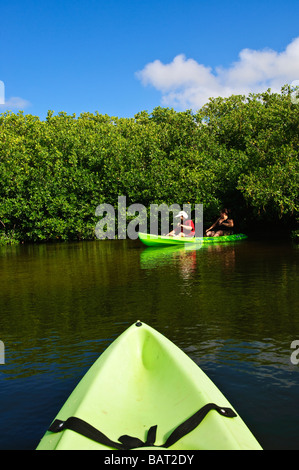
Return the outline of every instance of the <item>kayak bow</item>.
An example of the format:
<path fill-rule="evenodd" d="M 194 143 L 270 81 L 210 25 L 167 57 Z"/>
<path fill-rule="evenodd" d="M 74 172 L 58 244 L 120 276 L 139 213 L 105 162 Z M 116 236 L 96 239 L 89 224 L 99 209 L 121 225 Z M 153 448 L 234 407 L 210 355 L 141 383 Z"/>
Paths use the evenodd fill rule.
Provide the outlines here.
<path fill-rule="evenodd" d="M 228 401 L 208 377 L 186 354 L 160 333 L 144 323 L 138 322 L 130 327 L 115 340 L 95 362 L 71 394 L 37 447 L 38 450 L 71 449 L 125 450 L 134 449 L 170 449 L 174 450 L 221 449 L 261 449 L 260 445 Z"/>

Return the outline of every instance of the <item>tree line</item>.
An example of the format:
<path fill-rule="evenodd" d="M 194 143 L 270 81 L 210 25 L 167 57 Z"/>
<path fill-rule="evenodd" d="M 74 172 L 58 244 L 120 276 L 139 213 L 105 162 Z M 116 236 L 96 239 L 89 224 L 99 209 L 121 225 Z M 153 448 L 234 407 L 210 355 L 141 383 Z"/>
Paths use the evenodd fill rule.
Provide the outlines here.
<path fill-rule="evenodd" d="M 217 217 L 220 207 L 231 208 L 238 230 L 250 232 L 257 229 L 261 234 L 280 229 L 286 233 L 296 229 L 298 214 L 299 105 L 294 97 L 294 90 L 285 85 L 279 94 L 269 90 L 263 93 L 212 99 L 196 113 L 189 110 L 178 112 L 168 108 L 157 107 L 150 113 L 142 111 L 132 118 L 121 118 L 95 113 L 83 113 L 79 116 L 49 111 L 45 120 L 29 114 L 7 112 L 0 116 L 0 238 L 1 242 L 93 239 L 98 218 L 94 213 L 98 204 L 107 203 L 116 207 L 119 195 L 126 196 L 127 204 L 140 203 L 147 207 L 151 204 L 204 204 L 204 224 L 207 225 Z"/>

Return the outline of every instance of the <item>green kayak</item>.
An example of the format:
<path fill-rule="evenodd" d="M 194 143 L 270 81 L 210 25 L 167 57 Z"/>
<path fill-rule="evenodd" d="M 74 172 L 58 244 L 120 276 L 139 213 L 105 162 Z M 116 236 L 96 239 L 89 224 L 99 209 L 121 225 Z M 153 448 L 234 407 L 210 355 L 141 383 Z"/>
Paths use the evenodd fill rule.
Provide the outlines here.
<path fill-rule="evenodd" d="M 139 238 L 144 244 L 148 246 L 175 245 L 198 244 L 204 244 L 221 243 L 237 241 L 246 239 L 248 235 L 242 234 L 237 234 L 227 235 L 216 237 L 186 237 L 166 236 L 156 235 L 143 233 L 139 232 Z"/>
<path fill-rule="evenodd" d="M 94 363 L 66 401 L 39 444 L 36 450 L 97 450 L 167 449 L 176 450 L 221 449 L 261 449 L 260 445 L 231 405 L 209 378 L 187 355 L 164 336 L 149 326 L 139 321 L 131 326 L 114 341 Z"/>

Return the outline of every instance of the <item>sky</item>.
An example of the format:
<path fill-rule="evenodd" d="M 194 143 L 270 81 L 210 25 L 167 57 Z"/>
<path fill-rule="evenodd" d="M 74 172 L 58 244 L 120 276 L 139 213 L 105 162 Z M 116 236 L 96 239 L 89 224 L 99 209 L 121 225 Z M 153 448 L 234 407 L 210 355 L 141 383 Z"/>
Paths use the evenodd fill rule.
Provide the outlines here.
<path fill-rule="evenodd" d="M 98 113 L 119 117 L 131 117 L 144 110 L 150 112 L 157 106 L 169 107 L 179 111 L 190 109 L 196 112 L 212 97 L 261 92 L 269 88 L 276 92 L 285 84 L 299 83 L 299 0 L 246 1 L 240 0 L 88 0 L 0 0 L 0 112 L 21 110 L 45 120 L 48 110 L 79 115 L 84 112 Z"/>

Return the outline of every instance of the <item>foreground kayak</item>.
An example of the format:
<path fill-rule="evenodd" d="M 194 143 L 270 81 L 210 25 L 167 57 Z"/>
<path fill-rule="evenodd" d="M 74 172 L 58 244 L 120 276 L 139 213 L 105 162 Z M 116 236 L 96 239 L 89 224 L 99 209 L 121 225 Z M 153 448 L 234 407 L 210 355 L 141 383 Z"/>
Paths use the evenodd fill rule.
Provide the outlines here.
<path fill-rule="evenodd" d="M 248 235 L 242 234 L 235 234 L 216 237 L 186 237 L 166 236 L 156 235 L 143 233 L 139 232 L 138 237 L 144 244 L 148 246 L 175 245 L 198 244 L 204 244 L 221 243 L 237 241 L 246 239 Z"/>
<path fill-rule="evenodd" d="M 199 367 L 182 351 L 165 337 L 149 326 L 139 321 L 130 327 L 110 345 L 92 366 L 72 393 L 38 445 L 37 450 L 53 450 L 92 449 L 105 450 L 158 449 L 187 450 L 210 449 L 261 449 L 259 444 L 228 401 Z"/>

